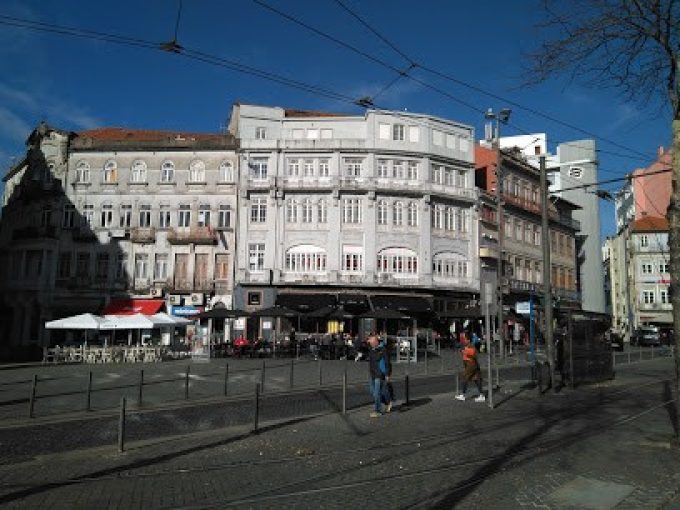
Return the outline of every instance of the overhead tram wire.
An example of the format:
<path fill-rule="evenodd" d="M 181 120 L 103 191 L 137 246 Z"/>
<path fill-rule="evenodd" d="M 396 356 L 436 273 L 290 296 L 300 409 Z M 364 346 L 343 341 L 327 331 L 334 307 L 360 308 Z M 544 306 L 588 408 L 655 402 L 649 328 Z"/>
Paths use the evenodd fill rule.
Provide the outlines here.
<path fill-rule="evenodd" d="M 652 172 L 647 173 L 643 175 L 638 175 L 628 174 L 622 177 L 604 180 L 586 184 L 562 188 L 551 193 L 556 193 L 581 189 L 586 189 L 595 186 L 600 186 L 605 185 L 611 183 L 629 181 L 633 179 L 645 177 L 658 174 L 671 172 L 672 168 L 668 168 L 662 169 Z"/>
<path fill-rule="evenodd" d="M 413 59 L 407 55 L 393 43 L 374 28 L 364 19 L 348 6 L 341 0 L 334 0 L 337 4 L 377 37 L 391 48 L 411 65 L 429 73 L 457 84 L 487 96 L 506 103 L 517 108 L 521 109 L 550 121 L 591 137 L 599 139 L 621 149 L 648 158 L 644 153 L 598 135 L 574 125 L 558 119 L 553 116 L 531 107 L 526 106 L 522 104 L 486 90 L 481 87 L 467 82 L 443 72 L 437 70 Z"/>
<path fill-rule="evenodd" d="M 330 99 L 357 106 L 355 98 L 335 91 L 282 76 L 268 71 L 189 48 L 180 48 L 179 52 L 166 48 L 167 43 L 161 43 L 119 35 L 29 20 L 0 15 L 0 25 L 85 39 L 103 41 L 128 46 L 165 52 L 169 51 L 183 57 L 212 65 L 226 68 L 234 71 L 259 77 L 271 81 Z"/>
<path fill-rule="evenodd" d="M 103 41 L 123 45 L 172 53 L 211 65 L 225 68 L 237 72 L 254 76 L 315 95 L 354 106 L 373 108 L 401 115 L 398 111 L 375 104 L 371 101 L 368 105 L 353 97 L 328 89 L 296 80 L 234 61 L 189 48 L 183 48 L 178 45 L 169 48 L 167 43 L 159 43 L 152 41 L 115 34 L 108 33 L 12 17 L 0 14 L 0 24 L 13 27 L 85 39 Z M 396 78 L 372 97 L 375 98 L 397 82 Z M 476 108 L 453 97 L 444 91 L 439 91 L 475 110 L 480 113 Z M 412 68 L 408 67 L 407 71 L 397 70 L 399 74 L 397 78 L 404 76 Z M 412 116 L 402 116 L 414 120 Z"/>

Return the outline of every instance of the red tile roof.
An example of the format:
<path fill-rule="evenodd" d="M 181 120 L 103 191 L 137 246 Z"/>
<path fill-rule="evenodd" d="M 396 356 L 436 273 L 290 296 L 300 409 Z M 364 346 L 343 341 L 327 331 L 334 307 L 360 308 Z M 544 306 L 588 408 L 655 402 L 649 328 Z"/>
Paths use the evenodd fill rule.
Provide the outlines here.
<path fill-rule="evenodd" d="M 669 223 L 667 218 L 663 217 L 658 217 L 648 216 L 634 222 L 632 230 L 634 232 L 667 232 L 669 229 Z"/>
<path fill-rule="evenodd" d="M 114 127 L 106 127 L 83 131 L 78 133 L 77 137 L 101 141 L 132 141 L 155 142 L 167 140 L 185 139 L 190 140 L 216 140 L 223 139 L 225 135 L 218 133 L 193 133 L 170 131 L 133 129 Z"/>

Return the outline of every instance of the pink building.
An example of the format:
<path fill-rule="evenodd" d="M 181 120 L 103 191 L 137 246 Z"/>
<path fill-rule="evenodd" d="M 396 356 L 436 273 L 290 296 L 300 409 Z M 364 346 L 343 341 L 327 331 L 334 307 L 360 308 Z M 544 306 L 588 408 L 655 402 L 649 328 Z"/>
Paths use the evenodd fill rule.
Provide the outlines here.
<path fill-rule="evenodd" d="M 651 175 L 645 175 L 651 173 L 671 167 L 671 151 L 666 151 L 662 145 L 658 151 L 658 156 L 656 161 L 646 168 L 635 170 L 633 173 L 636 178 L 632 179 L 633 185 L 633 192 L 635 199 L 635 221 L 648 217 L 666 217 L 666 212 L 670 202 L 670 197 L 672 189 L 672 172 L 658 173 Z"/>

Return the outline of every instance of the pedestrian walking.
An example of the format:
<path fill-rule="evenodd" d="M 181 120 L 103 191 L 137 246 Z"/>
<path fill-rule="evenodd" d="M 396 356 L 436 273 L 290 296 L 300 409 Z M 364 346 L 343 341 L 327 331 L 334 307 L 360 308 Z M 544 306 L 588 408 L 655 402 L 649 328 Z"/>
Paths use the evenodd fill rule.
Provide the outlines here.
<path fill-rule="evenodd" d="M 373 418 L 383 415 L 383 401 L 385 404 L 384 412 L 389 413 L 392 408 L 392 398 L 389 392 L 389 387 L 392 368 L 387 349 L 385 344 L 381 342 L 375 332 L 369 336 L 367 343 L 369 348 L 368 355 L 371 393 L 374 400 L 374 409 L 369 416 Z"/>
<path fill-rule="evenodd" d="M 462 401 L 466 400 L 466 395 L 468 383 L 474 381 L 478 389 L 479 395 L 473 400 L 476 402 L 483 402 L 486 400 L 485 396 L 482 392 L 482 382 L 481 371 L 477 357 L 477 351 L 471 342 L 469 338 L 466 338 L 465 346 L 463 349 L 462 353 L 464 369 L 463 373 L 462 392 L 454 398 Z"/>

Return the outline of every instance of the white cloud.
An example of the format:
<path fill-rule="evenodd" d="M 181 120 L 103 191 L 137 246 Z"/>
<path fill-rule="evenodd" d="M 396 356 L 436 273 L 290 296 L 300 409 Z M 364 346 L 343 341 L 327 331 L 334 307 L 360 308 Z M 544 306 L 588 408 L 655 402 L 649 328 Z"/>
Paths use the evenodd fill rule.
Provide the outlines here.
<path fill-rule="evenodd" d="M 87 129 L 91 129 L 102 125 L 100 120 L 82 109 L 62 102 L 57 102 L 50 105 L 47 110 L 49 118 L 56 124 L 65 124 L 66 128 Z"/>
<path fill-rule="evenodd" d="M 16 106 L 19 105 L 24 108 L 34 111 L 39 107 L 35 96 L 30 94 L 24 89 L 15 88 L 5 83 L 0 82 L 0 98 Z"/>

